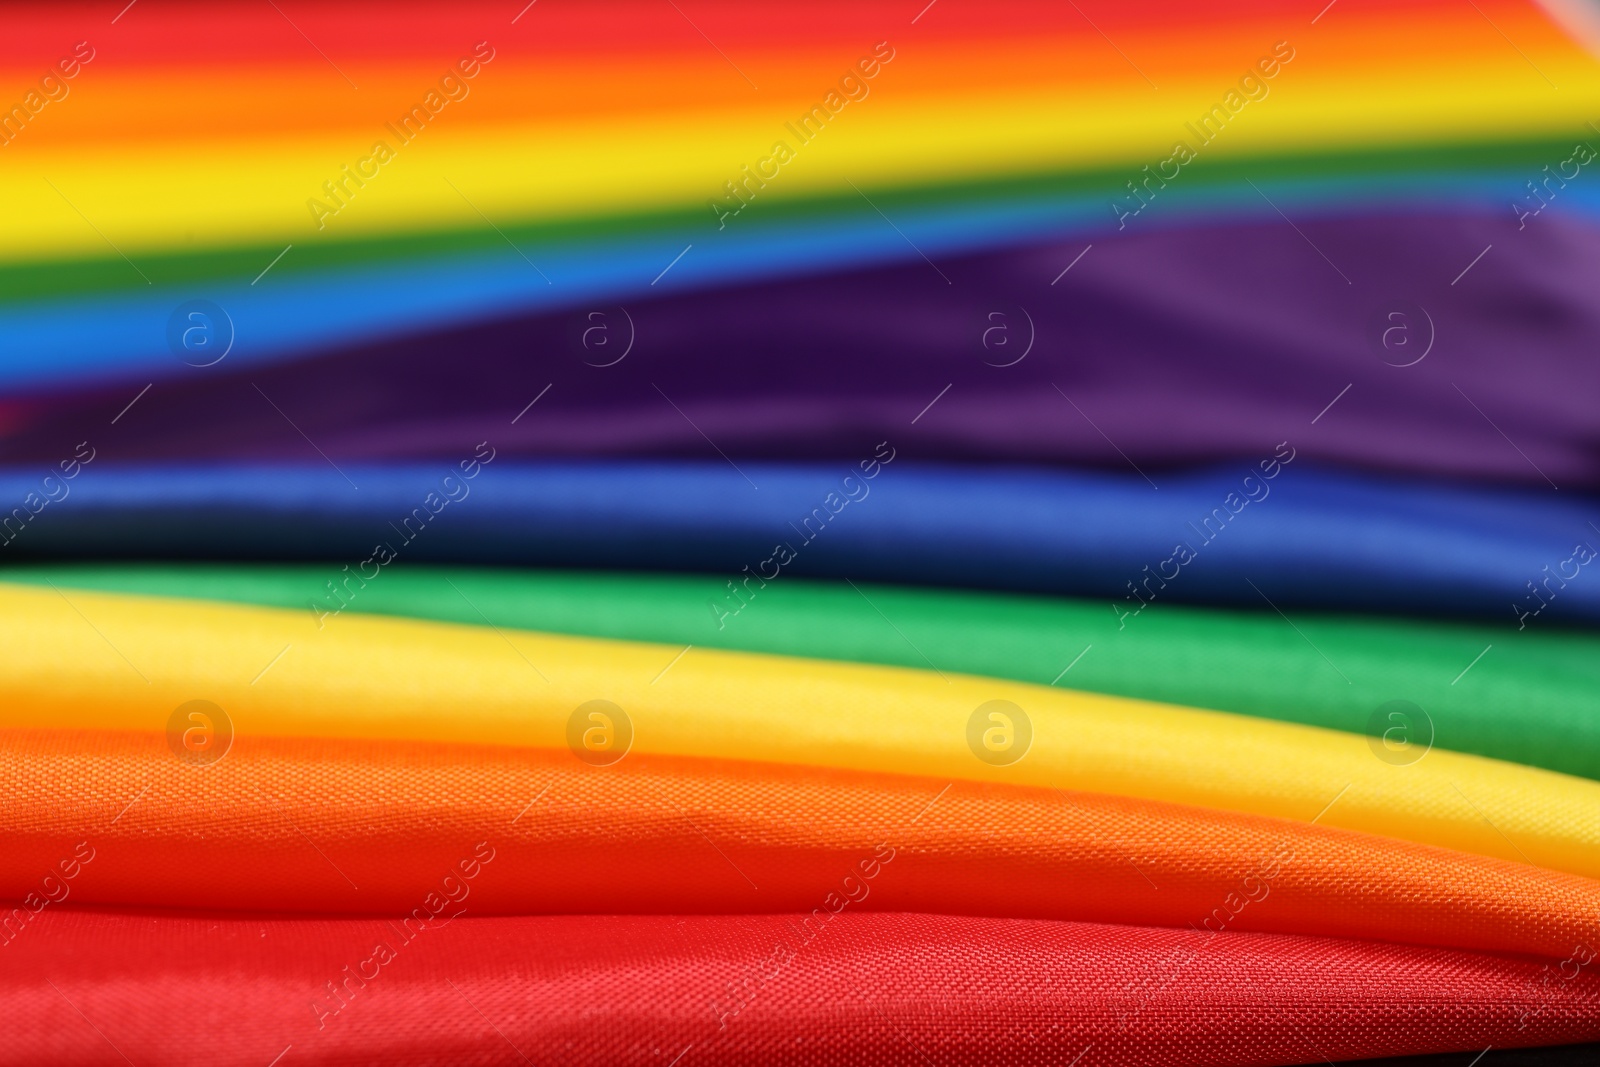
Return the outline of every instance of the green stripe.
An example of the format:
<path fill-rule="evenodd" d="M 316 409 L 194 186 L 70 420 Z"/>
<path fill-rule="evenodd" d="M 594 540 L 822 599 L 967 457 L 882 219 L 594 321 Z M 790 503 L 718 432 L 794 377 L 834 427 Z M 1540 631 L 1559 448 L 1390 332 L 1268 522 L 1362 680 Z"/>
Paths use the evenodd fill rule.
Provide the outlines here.
<path fill-rule="evenodd" d="M 1208 708 L 1363 733 L 1378 705 L 1398 698 L 1416 703 L 1432 717 L 1438 746 L 1600 779 L 1600 641 L 1588 633 L 1550 629 L 1524 631 L 1429 621 L 1293 613 L 1293 625 L 1277 614 L 1158 605 L 1121 629 L 1105 602 L 784 579 L 769 584 L 719 630 L 707 601 L 723 601 L 725 579 L 713 576 L 484 569 L 406 565 L 383 570 L 362 589 L 352 578 L 348 611 L 594 636 L 884 664 L 1001 677 Z M 11 582 L 238 602 L 313 612 L 311 606 L 337 607 L 325 584 L 341 573 L 337 565 L 184 565 L 85 565 L 7 568 L 0 575 Z"/>

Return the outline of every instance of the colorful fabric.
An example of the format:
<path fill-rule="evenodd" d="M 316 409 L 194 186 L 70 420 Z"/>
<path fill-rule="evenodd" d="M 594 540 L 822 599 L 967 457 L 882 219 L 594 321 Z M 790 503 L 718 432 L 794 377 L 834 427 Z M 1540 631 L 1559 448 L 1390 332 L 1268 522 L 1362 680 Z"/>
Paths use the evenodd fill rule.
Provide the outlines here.
<path fill-rule="evenodd" d="M 1478 1067 L 1572 1067 L 1591 1062 L 1600 1051 L 1600 1045 L 1585 1044 L 1522 1049 L 1487 1049 L 1479 1053 Z M 1350 1067 L 1447 1067 L 1460 1067 L 1471 1059 L 1469 1054 L 1438 1054 L 1390 1058 L 1353 1062 Z"/>
<path fill-rule="evenodd" d="M 215 3 L 8 4 L 0 21 L 0 190 L 10 210 L 0 269 L 0 1000 L 12 1009 L 0 1064 L 514 1064 L 1266 1067 L 1448 1053 L 1475 1067 L 1529 1045 L 1541 1067 L 1589 1062 L 1600 1033 L 1600 709 L 1596 704 L 1600 472 L 1592 429 L 1600 240 L 1600 15 L 1578 0 L 1283 0 L 756 4 L 727 1 Z"/>
<path fill-rule="evenodd" d="M 921 461 L 1093 464 L 1127 474 L 1134 463 L 1160 484 L 1175 464 L 1218 463 L 1268 453 L 1285 437 L 1319 462 L 1507 481 L 1571 490 L 1600 488 L 1587 401 L 1600 387 L 1589 353 L 1600 336 L 1582 279 L 1600 271 L 1600 228 L 1557 216 L 1522 230 L 1498 201 L 1491 212 L 1395 218 L 1393 212 L 1301 220 L 1304 233 L 1361 285 L 1340 301 L 1327 300 L 1328 268 L 1282 220 L 1220 220 L 1096 241 L 1091 258 L 1053 285 L 1086 244 L 1078 239 L 939 260 L 953 286 L 941 286 L 923 261 L 626 299 L 621 307 L 595 299 L 419 335 L 411 333 L 267 367 L 244 351 L 181 381 L 162 380 L 119 422 L 113 451 L 119 462 L 190 462 L 202 438 L 210 461 L 295 463 L 314 457 L 284 414 L 339 465 L 456 460 L 465 426 L 481 426 L 506 458 L 717 458 L 706 439 L 735 460 L 854 461 L 884 436 Z M 93 379 L 14 406 L 4 438 L 9 463 L 55 463 L 61 425 L 94 425 L 120 413 L 133 395 L 124 380 Z M 1477 287 L 1447 285 L 1455 270 L 1489 244 L 1495 250 L 1482 275 L 1548 315 L 1535 345 Z M 277 329 L 315 336 L 326 328 L 300 311 L 300 298 L 283 296 Z M 1420 305 L 1381 295 L 1411 291 L 1419 277 L 1437 277 Z M 350 397 L 362 397 L 364 418 L 350 419 Z M 513 425 L 510 421 L 537 394 L 538 406 Z M 547 356 L 530 370 L 528 350 Z"/>
<path fill-rule="evenodd" d="M 372 582 L 348 582 L 343 562 L 295 565 L 202 564 L 17 567 L 0 571 L 4 581 L 248 603 L 291 609 L 310 607 L 658 643 L 948 670 L 1280 719 L 1381 738 L 1400 723 L 1407 741 L 1600 779 L 1600 649 L 1592 633 L 1532 626 L 1513 635 L 1492 625 L 1297 612 L 1291 623 L 1274 613 L 1212 610 L 1173 604 L 1150 610 L 1125 627 L 1099 602 L 855 583 L 855 587 L 793 578 L 757 586 L 750 607 L 718 627 L 710 604 L 731 604 L 725 576 L 492 569 L 414 564 L 385 568 Z"/>
<path fill-rule="evenodd" d="M 715 757 L 1015 783 L 1147 798 L 1329 825 L 1524 862 L 1592 877 L 1600 873 L 1600 783 L 1438 749 L 1411 763 L 1380 759 L 1366 738 L 1306 726 L 971 676 L 353 615 L 329 619 L 279 609 L 12 585 L 0 590 L 0 639 L 13 653 L 0 663 L 0 726 L 155 729 L 192 699 L 219 705 L 237 734 L 494 743 L 556 748 L 581 735 L 589 701 L 607 700 L 640 753 Z"/>
<path fill-rule="evenodd" d="M 1062 7 L 1021 0 L 912 18 L 893 3 L 830 4 L 811 20 L 718 0 L 680 11 L 639 1 L 507 13 L 488 3 L 386 5 L 383 30 L 365 2 L 298 11 L 182 5 L 109 20 L 81 2 L 15 11 L 0 62 L 29 106 L 5 129 L 3 194 L 20 209 L 4 258 L 0 333 L 15 343 L 0 382 L 51 390 L 96 374 L 139 385 L 189 372 L 169 351 L 166 326 L 180 304 L 203 299 L 222 309 L 245 359 L 272 360 L 549 307 L 601 301 L 607 306 L 663 291 L 943 257 L 1057 236 L 1100 245 L 1208 215 L 1241 215 L 1271 224 L 1369 206 L 1427 210 L 1463 203 L 1515 222 L 1514 195 L 1543 217 L 1593 212 L 1594 197 L 1576 180 L 1548 212 L 1522 185 L 1545 166 L 1569 168 L 1600 68 L 1555 18 L 1530 0 L 1485 0 L 1478 10 L 1436 0 L 1381 5 L 1347 0 L 1337 20 L 1279 3 Z M 1340 268 L 1304 247 L 1307 285 L 1340 286 Z M 1443 288 L 1481 250 L 1463 240 L 1436 268 Z M 1394 36 L 1399 26 L 1436 43 L 1425 57 Z"/>
<path fill-rule="evenodd" d="M 1600 883 L 1533 867 L 1297 822 L 1087 793 L 806 767 L 633 754 L 608 767 L 589 766 L 570 751 L 374 741 L 237 738 L 217 762 L 196 766 L 176 759 L 163 735 L 44 730 L 0 734 L 0 752 L 14 800 L 0 815 L 0 899 L 28 900 L 11 915 L 26 926 L 29 907 L 60 903 L 403 917 L 434 893 L 421 918 L 463 909 L 471 915 L 804 913 L 823 900 L 828 908 L 1075 920 L 1180 928 L 1203 940 L 1228 930 L 1312 934 L 1536 956 L 1555 964 L 1592 939 Z M 60 858 L 78 850 L 77 878 L 44 884 Z M 475 878 L 483 857 L 458 865 L 481 842 L 492 842 L 493 876 Z"/>
<path fill-rule="evenodd" d="M 723 462 L 510 464 L 473 430 L 454 463 L 412 467 L 256 466 L 115 467 L 88 443 L 86 464 L 62 454 L 76 476 L 67 481 L 38 468 L 8 470 L 0 485 L 13 510 L 0 517 L 0 551 L 15 557 L 338 559 L 367 576 L 394 560 L 714 571 L 741 586 L 720 605 L 729 614 L 764 580 L 802 576 L 969 586 L 1106 597 L 1108 614 L 1131 628 L 1164 603 L 1208 601 L 1262 610 L 1304 608 L 1480 616 L 1513 630 L 1600 619 L 1600 583 L 1587 579 L 1600 546 L 1591 500 L 1569 492 L 1494 490 L 1362 477 L 1311 466 L 1292 443 L 1268 446 L 1251 463 L 1160 477 L 1159 491 L 1141 476 L 1025 468 L 920 466 L 889 441 L 864 445 L 856 463 L 794 466 Z"/>
<path fill-rule="evenodd" d="M 1517 958 L 1333 939 L 1223 933 L 1201 944 L 1188 932 L 1135 927 L 896 914 L 453 918 L 429 924 L 368 920 L 197 917 L 46 910 L 6 950 L 15 965 L 0 972 L 6 1002 L 18 1009 L 0 1063 L 199 1062 L 255 1065 L 292 1054 L 299 1062 L 666 1064 L 678 1055 L 702 1063 L 910 1063 L 919 1051 L 935 1063 L 1078 1062 L 1087 1067 L 1135 1062 L 1176 1067 L 1244 1067 L 1400 1053 L 1438 1052 L 1593 1039 L 1600 1031 L 1589 974 L 1564 982 Z"/>

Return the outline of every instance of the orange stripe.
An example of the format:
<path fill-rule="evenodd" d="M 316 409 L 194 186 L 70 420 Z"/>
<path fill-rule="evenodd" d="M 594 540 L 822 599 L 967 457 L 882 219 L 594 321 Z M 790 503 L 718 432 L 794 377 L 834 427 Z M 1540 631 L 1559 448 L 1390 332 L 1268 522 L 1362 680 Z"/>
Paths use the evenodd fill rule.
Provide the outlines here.
<path fill-rule="evenodd" d="M 325 70 L 298 65 L 254 70 L 206 65 L 176 69 L 99 69 L 70 88 L 69 105 L 53 109 L 40 129 L 54 145 L 90 140 L 107 147 L 125 141 L 345 130 L 363 148 L 434 89 L 450 64 L 386 64 L 363 72 L 361 94 L 329 92 Z M 468 95 L 449 111 L 451 125 L 463 128 L 546 121 L 560 126 L 577 119 L 719 122 L 745 114 L 758 116 L 780 136 L 784 119 L 793 119 L 834 89 L 858 55 L 835 61 L 787 53 L 758 56 L 748 64 L 763 88 L 758 99 L 741 82 L 736 92 L 721 73 L 656 56 L 608 62 L 535 63 L 503 55 L 465 85 Z M 1117 54 L 1082 41 L 1064 49 L 1059 41 L 997 41 L 955 49 L 902 51 L 865 86 L 869 94 L 892 97 L 898 104 L 944 110 L 979 98 L 1003 108 L 1009 98 L 1030 105 L 1055 100 L 1064 113 L 1092 109 L 1144 111 L 1170 96 L 1174 132 L 1189 111 L 1179 101 L 1188 93 L 1218 99 L 1271 50 L 1265 40 L 1225 59 L 1203 51 L 1206 42 L 1153 51 L 1139 63 L 1167 94 L 1161 98 Z M 1349 81 L 1383 77 L 1399 91 L 1420 79 L 1447 86 L 1471 68 L 1476 78 L 1539 80 L 1539 74 L 1486 26 L 1426 27 L 1449 67 L 1412 58 L 1399 46 L 1374 47 L 1366 37 L 1341 44 L 1319 39 L 1271 82 L 1267 89 L 1333 97 Z M 1552 76 L 1561 78 L 1573 62 L 1589 63 L 1570 50 L 1539 57 Z"/>
<path fill-rule="evenodd" d="M 1543 869 L 1312 825 L 1094 794 L 731 761 L 630 755 L 611 768 L 591 768 L 566 751 L 393 742 L 240 738 L 220 762 L 203 768 L 179 762 L 160 735 L 64 730 L 0 732 L 11 803 L 0 809 L 0 895 L 15 899 L 43 889 L 42 879 L 86 841 L 95 857 L 64 884 L 74 902 L 309 912 L 398 914 L 414 906 L 482 840 L 497 849 L 496 878 L 473 887 L 473 914 L 806 912 L 850 895 L 866 908 L 1328 935 L 1559 957 L 1594 938 L 1600 883 Z"/>

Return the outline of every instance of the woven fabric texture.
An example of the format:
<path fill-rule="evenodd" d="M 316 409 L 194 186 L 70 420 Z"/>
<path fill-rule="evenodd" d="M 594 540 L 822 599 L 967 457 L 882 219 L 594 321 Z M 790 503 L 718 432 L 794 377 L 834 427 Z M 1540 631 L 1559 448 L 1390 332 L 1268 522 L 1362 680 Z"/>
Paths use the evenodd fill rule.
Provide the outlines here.
<path fill-rule="evenodd" d="M 560 748 L 578 708 L 595 698 L 614 702 L 631 723 L 634 751 L 828 766 L 1102 792 L 1301 820 L 1525 862 L 1587 876 L 1600 874 L 1600 783 L 1437 749 L 1407 766 L 1384 761 L 1363 737 L 1293 724 L 954 674 L 361 616 L 317 617 L 311 612 L 11 585 L 0 587 L 0 725 L 158 730 L 186 702 L 202 698 L 222 707 L 239 735 L 360 737 L 507 743 Z M 999 765 L 985 758 L 971 729 L 998 699 L 1015 720 Z"/>
<path fill-rule="evenodd" d="M 1133 927 L 898 914 L 444 918 L 437 927 L 371 920 L 295 920 L 94 913 L 47 910 L 6 949 L 0 992 L 12 1013 L 0 1063 L 249 1065 L 284 1063 L 713 1065 L 1006 1064 L 1093 1067 L 1243 1067 L 1368 1056 L 1568 1042 L 1600 1037 L 1594 975 L 1550 980 L 1548 968 L 1507 957 L 1329 939 L 1226 933 L 1204 941 L 1187 932 Z"/>
<path fill-rule="evenodd" d="M 1533 867 L 1302 823 L 1095 794 L 827 769 L 634 754 L 604 769 L 583 764 L 571 751 L 368 741 L 239 738 L 220 762 L 199 768 L 175 758 L 164 735 L 76 731 L 0 732 L 0 763 L 10 800 L 0 811 L 0 898 L 108 904 L 393 916 L 465 907 L 471 914 L 804 912 L 814 906 L 1097 921 L 1185 928 L 1200 936 L 1243 930 L 1314 934 L 1536 955 L 1573 965 L 1595 941 L 1600 882 Z M 491 872 L 468 878 L 480 842 L 496 853 Z M 25 923 L 30 908 L 19 904 L 10 917 Z"/>
<path fill-rule="evenodd" d="M 623 361 L 601 373 L 575 358 L 542 367 L 552 388 L 531 417 L 494 435 L 501 453 L 528 457 L 704 456 L 708 451 L 696 425 L 732 457 L 854 464 L 858 447 L 886 436 L 922 461 L 1126 466 L 1130 459 L 1162 486 L 1174 465 L 1233 461 L 1244 474 L 1285 435 L 1323 460 L 1416 474 L 1530 483 L 1545 489 L 1541 469 L 1566 491 L 1598 488 L 1586 398 L 1600 392 L 1600 374 L 1582 356 L 1600 335 L 1578 277 L 1600 269 L 1600 236 L 1587 218 L 1546 214 L 1537 228 L 1521 228 L 1499 202 L 1474 208 L 1439 198 L 1419 217 L 1371 207 L 1302 220 L 1309 240 L 1337 239 L 1343 268 L 1378 292 L 1407 289 L 1478 235 L 1508 255 L 1498 269 L 1547 310 L 1537 346 L 1526 343 L 1525 324 L 1460 286 L 1432 294 L 1430 313 L 1449 324 L 1454 363 L 1425 361 L 1403 376 L 1362 349 L 1363 317 L 1327 298 L 1321 262 L 1305 263 L 1295 230 L 1229 214 L 1097 241 L 1092 285 L 1050 284 L 1085 242 L 1042 233 L 1022 247 L 937 257 L 955 286 L 935 292 L 921 257 L 872 268 L 668 292 L 629 309 L 650 358 Z M 321 306 L 281 287 L 245 310 L 254 361 L 158 389 L 118 426 L 117 462 L 192 462 L 196 440 L 213 445 L 208 461 L 302 461 L 305 445 L 256 394 L 295 397 L 297 421 L 329 454 L 345 460 L 455 463 L 463 426 L 502 423 L 506 382 L 522 374 L 528 349 L 566 353 L 574 344 L 576 314 L 555 265 L 551 297 L 528 293 L 507 319 L 479 310 L 471 323 L 313 350 L 315 357 L 262 366 L 289 337 L 315 338 Z M 8 376 L 67 380 L 71 390 L 19 408 L 5 452 L 9 463 L 55 462 L 55 428 L 101 421 L 120 410 L 123 375 L 104 386 L 20 338 Z M 1073 337 L 1074 351 L 1043 346 L 1001 374 L 973 357 L 979 326 L 1018 321 L 989 313 L 1025 304 L 1040 337 Z M 376 306 L 338 307 L 371 323 L 397 298 L 371 276 L 395 276 L 393 256 L 377 264 L 341 263 L 349 289 L 376 288 Z M 1281 420 L 1287 410 L 1316 415 L 1322 383 L 1338 375 L 1353 387 L 1331 415 L 1300 436 Z M 1450 383 L 1474 398 L 1491 397 L 1497 421 L 1539 469 L 1488 428 Z M 456 259 L 464 281 L 488 266 L 464 248 Z M 661 401 L 654 380 L 696 421 L 693 426 Z M 986 244 L 1001 244 L 990 199 Z M 952 386 L 925 418 L 907 423 L 946 386 Z M 351 419 L 348 396 L 364 397 L 363 418 Z M 1096 421 L 1077 417 L 1052 382 Z M 455 282 L 457 301 L 483 288 Z M 841 405 L 837 382 L 849 379 L 850 403 Z"/>
<path fill-rule="evenodd" d="M 1577 493 L 1471 487 L 1357 474 L 1316 465 L 1306 454 L 1269 482 L 1243 481 L 1257 468 L 1232 465 L 1162 474 L 1159 493 L 1137 474 L 1018 466 L 931 465 L 914 462 L 910 445 L 869 482 L 854 478 L 860 464 L 740 462 L 759 492 L 723 461 L 522 462 L 503 456 L 470 482 L 441 484 L 453 469 L 434 464 L 348 465 L 345 476 L 315 459 L 291 465 L 140 465 L 72 483 L 72 506 L 43 513 L 6 550 L 13 559 L 336 559 L 371 577 L 377 559 L 507 565 L 711 571 L 742 584 L 752 574 L 948 585 L 1104 598 L 1130 614 L 1143 604 L 1206 603 L 1265 609 L 1264 595 L 1289 614 L 1309 609 L 1475 617 L 1510 626 L 1600 623 L 1600 584 L 1577 579 L 1595 553 L 1594 501 Z M 22 500 L 38 487 L 37 466 L 0 466 L 0 499 Z"/>
<path fill-rule="evenodd" d="M 383 571 L 379 580 L 350 579 L 341 562 L 316 564 L 92 564 L 14 567 L 0 573 L 6 581 L 251 603 L 302 610 L 317 602 L 330 609 L 653 642 L 925 668 L 931 660 L 942 669 L 1219 710 L 1365 733 L 1381 705 L 1400 698 L 1419 705 L 1418 738 L 1432 735 L 1434 746 L 1600 779 L 1600 639 L 1590 632 L 1531 626 L 1510 641 L 1504 627 L 1401 618 L 1295 613 L 1292 627 L 1275 613 L 1162 604 L 1123 626 L 1103 601 L 1018 596 L 932 588 L 790 580 L 751 584 L 749 610 L 742 609 L 722 576 L 408 565 Z M 719 628 L 711 604 L 738 611 Z"/>
<path fill-rule="evenodd" d="M 1469 1052 L 1397 1057 L 1348 1062 L 1340 1067 L 1589 1067 L 1600 1060 L 1600 1044 L 1586 1043 L 1571 1045 L 1515 1049 L 1488 1048 L 1475 1053 Z"/>

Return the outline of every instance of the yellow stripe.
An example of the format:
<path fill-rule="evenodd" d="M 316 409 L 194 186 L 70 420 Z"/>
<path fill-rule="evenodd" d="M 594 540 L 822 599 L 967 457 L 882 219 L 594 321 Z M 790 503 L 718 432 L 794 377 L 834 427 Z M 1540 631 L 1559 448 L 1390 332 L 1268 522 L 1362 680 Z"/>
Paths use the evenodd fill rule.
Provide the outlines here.
<path fill-rule="evenodd" d="M 381 124 L 304 133 L 92 144 L 41 137 L 11 145 L 0 178 L 0 199 L 13 206 L 3 258 L 14 260 L 108 254 L 107 238 L 126 252 L 256 241 L 301 242 L 483 223 L 447 179 L 499 224 L 660 208 L 700 207 L 781 139 L 798 150 L 756 203 L 819 192 L 849 192 L 845 179 L 864 187 L 1056 170 L 1127 166 L 1126 181 L 1169 155 L 1179 138 L 1196 141 L 1183 124 L 1197 120 L 1229 87 L 1192 84 L 1103 107 L 1065 85 L 1026 94 L 875 95 L 843 111 L 819 137 L 802 148 L 783 123 L 797 116 L 769 107 L 577 121 L 493 125 L 459 122 L 448 111 L 411 144 L 401 145 Z M 1386 142 L 1411 146 L 1501 136 L 1582 136 L 1589 111 L 1600 108 L 1600 68 L 1562 69 L 1565 91 L 1558 97 L 1532 74 L 1508 92 L 1501 82 L 1474 91 L 1398 73 L 1346 87 L 1316 69 L 1309 54 L 1281 72 L 1268 98 L 1245 106 L 1179 181 L 1219 159 L 1257 153 L 1325 152 Z M 319 231 L 307 202 L 382 139 L 397 150 L 395 157 Z M 1106 201 L 1125 192 L 1119 179 L 1105 189 Z"/>
<path fill-rule="evenodd" d="M 604 698 L 622 707 L 635 725 L 634 750 L 833 766 L 1090 790 L 1271 815 L 1335 826 L 1600 877 L 1600 783 L 1437 749 L 1408 767 L 1382 762 L 1361 736 L 1226 714 L 968 676 L 719 651 L 664 646 L 351 615 L 328 618 L 320 631 L 312 613 L 204 602 L 0 585 L 0 725 L 162 729 L 179 703 L 210 699 L 229 713 L 239 734 L 401 738 L 562 747 L 570 714 L 583 702 Z M 1035 738 L 1026 755 L 1009 767 L 990 766 L 968 748 L 968 721 L 975 709 L 991 700 L 1012 700 L 1030 716 Z"/>

